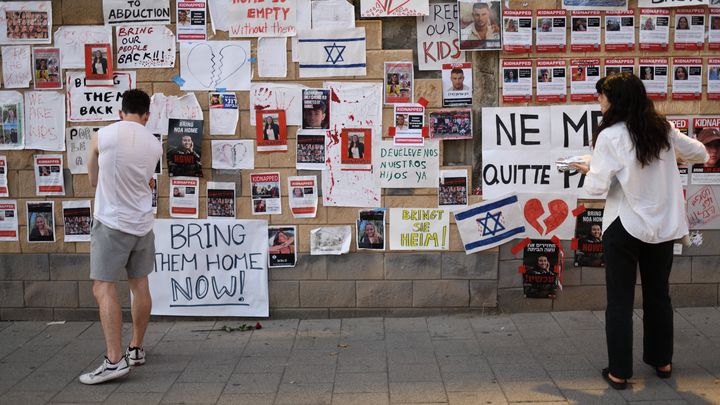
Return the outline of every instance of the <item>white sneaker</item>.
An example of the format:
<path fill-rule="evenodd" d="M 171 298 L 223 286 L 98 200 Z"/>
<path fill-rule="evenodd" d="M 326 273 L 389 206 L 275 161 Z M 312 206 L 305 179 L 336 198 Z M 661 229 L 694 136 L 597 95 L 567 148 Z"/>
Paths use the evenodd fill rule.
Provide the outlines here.
<path fill-rule="evenodd" d="M 114 364 L 109 361 L 106 357 L 102 364 L 97 369 L 90 373 L 84 374 L 79 377 L 79 381 L 84 384 L 96 384 L 124 376 L 129 373 L 130 369 L 127 358 L 124 355 L 121 360 Z"/>
<path fill-rule="evenodd" d="M 131 366 L 136 366 L 145 364 L 145 353 L 143 349 L 138 347 L 128 347 L 126 350 L 126 356 L 128 360 L 128 364 Z"/>

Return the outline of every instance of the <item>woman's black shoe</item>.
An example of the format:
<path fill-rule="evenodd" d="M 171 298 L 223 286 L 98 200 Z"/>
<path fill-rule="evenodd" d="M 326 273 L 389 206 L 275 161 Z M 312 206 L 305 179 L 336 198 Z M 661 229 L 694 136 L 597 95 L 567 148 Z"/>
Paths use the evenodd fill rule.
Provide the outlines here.
<path fill-rule="evenodd" d="M 669 365 L 671 366 L 670 370 L 666 371 L 662 371 L 659 367 L 655 367 L 656 374 L 659 378 L 666 379 L 670 378 L 672 373 L 672 364 Z"/>
<path fill-rule="evenodd" d="M 626 389 L 627 385 L 627 381 L 625 379 L 623 382 L 619 382 L 613 381 L 610 377 L 610 375 L 609 368 L 604 368 L 602 371 L 602 375 L 605 380 L 613 389 L 618 390 L 622 390 Z"/>

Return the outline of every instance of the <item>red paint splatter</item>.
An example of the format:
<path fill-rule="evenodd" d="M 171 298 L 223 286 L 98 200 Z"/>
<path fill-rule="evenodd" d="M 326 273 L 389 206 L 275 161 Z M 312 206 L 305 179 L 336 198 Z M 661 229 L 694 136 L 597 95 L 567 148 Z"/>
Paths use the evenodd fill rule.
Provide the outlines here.
<path fill-rule="evenodd" d="M 331 101 L 338 103 L 342 102 L 341 101 L 338 96 L 334 89 L 331 88 L 330 90 L 331 96 Z"/>
<path fill-rule="evenodd" d="M 354 115 L 350 114 L 348 117 L 348 118 L 350 121 L 354 121 L 355 119 Z"/>

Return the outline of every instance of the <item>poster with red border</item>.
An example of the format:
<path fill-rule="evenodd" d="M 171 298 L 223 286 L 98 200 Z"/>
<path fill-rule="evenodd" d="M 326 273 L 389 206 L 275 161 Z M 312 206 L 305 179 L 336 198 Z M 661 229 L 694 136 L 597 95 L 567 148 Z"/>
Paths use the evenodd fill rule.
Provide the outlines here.
<path fill-rule="evenodd" d="M 625 72 L 632 74 L 636 73 L 635 72 L 635 58 L 605 58 L 604 61 L 604 75 L 608 76 L 611 74 Z"/>
<path fill-rule="evenodd" d="M 674 50 L 703 50 L 705 39 L 705 12 L 706 8 L 702 7 L 692 7 L 690 8 L 679 8 L 675 10 L 674 25 Z"/>
<path fill-rule="evenodd" d="M 537 10 L 536 25 L 536 52 L 540 53 L 559 52 L 564 52 L 566 48 L 567 36 L 566 32 L 567 22 L 567 12 L 562 9 L 543 9 Z"/>
<path fill-rule="evenodd" d="M 711 7 L 709 10 L 708 22 L 709 20 L 708 29 L 708 50 L 720 50 L 720 8 L 715 7 Z"/>
<path fill-rule="evenodd" d="M 673 58 L 672 73 L 673 71 L 672 92 L 672 100 L 700 100 L 702 95 L 702 81 L 703 77 L 702 66 L 702 58 Z"/>
<path fill-rule="evenodd" d="M 707 68 L 708 72 L 707 77 L 707 100 L 720 100 L 720 58 L 707 58 Z"/>
<path fill-rule="evenodd" d="M 113 63 L 112 44 L 85 44 L 85 86 L 90 87 L 96 86 L 99 87 L 113 87 Z"/>
<path fill-rule="evenodd" d="M 533 76 L 532 71 L 532 60 L 528 59 L 506 59 L 501 62 L 503 78 L 503 82 L 502 99 L 504 103 L 517 103 L 530 102 L 532 99 Z"/>
<path fill-rule="evenodd" d="M 573 11 L 571 14 L 571 51 L 576 52 L 595 52 L 600 51 L 601 33 L 601 11 Z"/>
<path fill-rule="evenodd" d="M 600 59 L 571 59 L 570 64 L 570 101 L 587 101 L 591 102 L 596 100 L 596 95 L 595 84 L 600 78 Z"/>
<path fill-rule="evenodd" d="M 635 50 L 635 11 L 631 9 L 622 11 L 607 11 L 605 14 L 605 50 L 610 51 L 623 52 Z"/>
<path fill-rule="evenodd" d="M 640 51 L 665 51 L 668 49 L 669 37 L 670 13 L 669 9 L 657 8 L 641 8 L 640 13 L 639 33 Z"/>
<path fill-rule="evenodd" d="M 372 163 L 372 129 L 368 128 L 343 128 L 341 134 L 341 158 L 342 170 L 370 170 Z"/>
<path fill-rule="evenodd" d="M 668 58 L 640 58 L 639 63 L 639 76 L 642 80 L 649 98 L 655 100 L 663 100 L 667 99 L 668 73 Z"/>
<path fill-rule="evenodd" d="M 256 143 L 258 152 L 283 152 L 288 150 L 287 139 L 287 135 L 286 114 L 285 110 L 256 110 Z"/>
<path fill-rule="evenodd" d="M 517 10 L 503 9 L 503 51 L 511 53 L 526 53 L 531 52 L 532 44 L 532 10 Z"/>
<path fill-rule="evenodd" d="M 567 93 L 566 66 L 567 63 L 565 59 L 542 59 L 537 61 L 536 68 L 536 76 L 537 80 L 536 87 L 536 101 L 544 103 L 561 102 L 565 102 Z"/>

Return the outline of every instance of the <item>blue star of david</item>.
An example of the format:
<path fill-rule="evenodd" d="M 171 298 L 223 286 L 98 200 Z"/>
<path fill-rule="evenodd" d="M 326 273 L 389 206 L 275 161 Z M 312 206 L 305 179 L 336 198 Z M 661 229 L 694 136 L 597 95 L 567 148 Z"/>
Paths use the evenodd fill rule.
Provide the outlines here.
<path fill-rule="evenodd" d="M 332 64 L 336 64 L 339 62 L 344 62 L 342 55 L 347 46 L 338 46 L 335 42 L 330 46 L 324 46 L 327 56 L 326 62 L 331 62 Z"/>
<path fill-rule="evenodd" d="M 505 230 L 505 228 L 500 222 L 501 211 L 494 214 L 488 212 L 484 218 L 480 218 L 475 221 L 479 224 L 479 228 L 482 227 L 482 236 L 492 235 L 493 236 L 500 231 Z M 490 221 L 494 221 L 494 224 L 491 224 Z"/>

